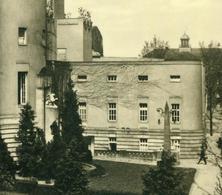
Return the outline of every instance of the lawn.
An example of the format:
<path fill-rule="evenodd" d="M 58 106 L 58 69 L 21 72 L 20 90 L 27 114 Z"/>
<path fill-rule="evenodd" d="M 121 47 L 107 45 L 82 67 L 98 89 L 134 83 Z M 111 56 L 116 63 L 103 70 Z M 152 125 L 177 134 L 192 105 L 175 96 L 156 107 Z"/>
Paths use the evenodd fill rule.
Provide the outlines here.
<path fill-rule="evenodd" d="M 98 168 L 94 173 L 89 175 L 89 191 L 88 195 L 133 195 L 142 194 L 143 186 L 143 182 L 141 176 L 149 170 L 150 166 L 146 165 L 133 164 L 127 163 L 116 162 L 106 161 L 94 161 Z M 9 193 L 11 192 L 5 194 L 0 192 L 0 194 L 9 195 L 14 195 L 19 193 L 17 192 L 23 192 L 24 194 L 37 195 L 59 195 L 53 187 L 47 187 L 35 186 L 31 184 L 25 183 L 17 183 L 16 188 L 17 193 Z M 181 171 L 184 172 L 184 176 L 183 181 L 185 191 L 187 195 L 188 195 L 195 173 L 195 169 L 189 169 L 177 168 L 177 171 Z"/>
<path fill-rule="evenodd" d="M 89 186 L 91 191 L 95 193 L 92 194 L 123 194 L 127 195 L 132 194 L 142 194 L 143 186 L 143 182 L 141 178 L 142 174 L 148 171 L 150 166 L 144 165 L 124 163 L 119 162 L 103 161 L 95 161 L 95 164 L 97 164 L 105 169 L 106 174 L 102 176 L 98 177 L 92 177 L 88 180 L 90 180 L 90 184 Z M 195 170 L 193 169 L 187 169 L 179 168 L 176 170 L 185 172 L 184 173 L 184 178 L 183 180 L 186 193 L 189 194 L 189 191 L 194 178 Z"/>

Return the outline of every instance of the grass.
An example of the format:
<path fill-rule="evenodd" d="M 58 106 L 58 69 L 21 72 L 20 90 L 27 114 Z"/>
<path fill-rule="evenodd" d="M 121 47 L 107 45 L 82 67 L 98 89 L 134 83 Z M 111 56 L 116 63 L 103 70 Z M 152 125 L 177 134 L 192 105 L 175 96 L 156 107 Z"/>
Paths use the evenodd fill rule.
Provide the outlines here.
<path fill-rule="evenodd" d="M 106 174 L 99 177 L 92 177 L 88 180 L 90 180 L 90 190 L 96 194 L 101 195 L 124 195 L 128 194 L 131 195 L 138 194 L 142 194 L 143 186 L 143 182 L 141 176 L 149 170 L 150 166 L 146 165 L 133 164 L 117 162 L 105 161 L 95 161 L 95 165 L 96 164 L 104 168 L 106 172 Z M 195 169 L 176 168 L 178 169 L 176 170 L 184 173 L 184 177 L 183 181 L 184 191 L 188 194 L 195 175 Z"/>
<path fill-rule="evenodd" d="M 88 195 L 133 195 L 142 194 L 143 186 L 143 182 L 141 176 L 149 170 L 150 166 L 146 165 L 133 164 L 127 163 L 116 162 L 106 161 L 95 161 L 94 164 L 97 168 L 96 170 L 89 175 L 89 191 Z M 18 192 L 22 192 L 26 194 L 37 195 L 58 195 L 53 187 L 34 186 L 25 182 L 18 184 L 16 188 Z M 192 183 L 194 178 L 195 169 L 191 169 L 177 168 L 177 170 L 184 173 L 183 183 L 184 187 L 184 191 L 188 194 Z M 10 192 L 5 195 L 16 195 L 19 193 L 10 193 Z"/>

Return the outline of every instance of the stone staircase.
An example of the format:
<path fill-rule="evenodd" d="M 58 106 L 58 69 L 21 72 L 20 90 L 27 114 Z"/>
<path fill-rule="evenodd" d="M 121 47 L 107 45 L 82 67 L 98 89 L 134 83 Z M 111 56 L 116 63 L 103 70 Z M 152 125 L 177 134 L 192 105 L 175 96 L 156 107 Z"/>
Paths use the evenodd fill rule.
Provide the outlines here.
<path fill-rule="evenodd" d="M 17 159 L 16 148 L 19 144 L 15 139 L 18 129 L 18 118 L 14 116 L 9 116 L 11 117 L 1 117 L 0 120 L 0 129 L 2 137 L 7 145 L 9 151 L 11 155 L 16 162 Z"/>

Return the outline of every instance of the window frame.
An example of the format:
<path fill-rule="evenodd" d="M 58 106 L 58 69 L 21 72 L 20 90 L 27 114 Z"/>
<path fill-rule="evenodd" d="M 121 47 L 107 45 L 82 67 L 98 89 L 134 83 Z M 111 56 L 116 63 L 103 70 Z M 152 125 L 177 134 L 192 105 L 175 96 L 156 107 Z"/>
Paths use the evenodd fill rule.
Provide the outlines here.
<path fill-rule="evenodd" d="M 26 71 L 19 71 L 17 74 L 17 80 L 18 92 L 17 97 L 18 101 L 18 105 L 25 105 L 28 101 L 28 72 Z"/>
<path fill-rule="evenodd" d="M 80 116 L 82 122 L 86 122 L 87 120 L 87 104 L 84 100 L 84 102 L 82 101 L 80 102 L 79 103 L 78 108 L 79 112 L 79 116 Z M 84 106 L 81 106 L 81 103 L 83 105 L 84 103 Z"/>
<path fill-rule="evenodd" d="M 114 74 L 111 74 L 107 75 L 107 82 L 109 82 L 113 83 L 117 82 L 118 77 L 116 77 L 118 76 Z M 115 79 L 108 79 L 111 77 L 115 77 Z"/>
<path fill-rule="evenodd" d="M 148 122 L 148 103 L 146 102 L 139 102 L 139 122 L 144 123 Z M 146 105 L 146 107 L 141 107 L 141 105 Z"/>
<path fill-rule="evenodd" d="M 180 108 L 181 110 L 181 104 L 177 103 L 171 103 L 171 123 L 175 124 L 179 124 L 180 122 L 181 117 L 181 113 Z M 172 107 L 176 106 L 175 107 L 175 108 Z M 178 105 L 178 109 L 177 107 Z"/>
<path fill-rule="evenodd" d="M 57 48 L 57 60 L 61 61 L 66 60 L 67 60 L 67 48 Z M 63 54 L 59 55 L 59 50 L 61 50 L 65 51 Z M 58 56 L 63 56 L 61 58 Z"/>
<path fill-rule="evenodd" d="M 148 151 L 149 147 L 148 146 L 148 138 L 140 138 L 139 141 L 139 151 L 144 152 Z"/>
<path fill-rule="evenodd" d="M 139 74 L 137 77 L 138 82 L 148 82 L 149 81 L 149 77 L 148 74 Z M 141 77 L 146 77 L 148 79 L 141 79 Z"/>
<path fill-rule="evenodd" d="M 88 80 L 88 76 L 85 74 L 78 74 L 77 77 L 77 81 L 80 82 L 87 82 Z M 86 77 L 84 78 L 79 78 L 81 77 Z"/>
<path fill-rule="evenodd" d="M 115 102 L 109 102 L 108 105 L 108 113 L 107 111 L 108 117 L 108 121 L 111 122 L 116 122 L 117 120 L 117 103 Z M 115 105 L 115 108 L 111 108 L 110 105 L 113 105 L 111 104 Z"/>
<path fill-rule="evenodd" d="M 172 82 L 172 83 L 180 83 L 181 82 L 181 75 L 178 74 L 172 74 L 172 75 L 170 75 L 170 82 Z M 178 77 L 178 78 L 175 78 L 175 77 Z M 174 78 L 173 77 L 174 77 Z"/>
<path fill-rule="evenodd" d="M 27 44 L 27 27 L 18 27 L 18 45 L 21 46 L 26 46 Z M 25 30 L 23 32 L 23 36 L 20 36 L 20 30 Z"/>
<path fill-rule="evenodd" d="M 116 152 L 117 150 L 117 138 L 115 137 L 109 137 L 109 150 L 113 152 Z M 115 145 L 115 150 L 112 150 L 112 145 L 111 147 L 112 144 Z"/>

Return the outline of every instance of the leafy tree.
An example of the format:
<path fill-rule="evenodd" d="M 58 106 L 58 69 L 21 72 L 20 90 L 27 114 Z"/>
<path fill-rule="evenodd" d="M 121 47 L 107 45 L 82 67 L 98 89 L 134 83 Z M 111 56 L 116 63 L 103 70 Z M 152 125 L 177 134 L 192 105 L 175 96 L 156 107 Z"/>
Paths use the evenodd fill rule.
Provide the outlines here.
<path fill-rule="evenodd" d="M 38 176 L 40 170 L 42 166 L 42 152 L 44 151 L 45 145 L 45 139 L 43 130 L 34 126 L 34 112 L 29 104 L 27 104 L 22 107 L 20 115 L 19 128 L 16 139 L 20 144 L 17 148 L 18 160 L 19 174 L 22 176 L 28 176 L 26 177 L 34 176 Z"/>
<path fill-rule="evenodd" d="M 69 150 L 68 149 L 65 155 L 59 162 L 57 168 L 56 178 L 55 184 L 55 188 L 63 194 L 72 195 L 79 195 L 86 194 L 86 193 L 88 182 L 87 178 L 86 173 L 83 168 L 81 163 L 77 161 Z"/>
<path fill-rule="evenodd" d="M 7 148 L 7 146 L 2 137 L 0 132 L 0 190 L 8 190 L 13 188 L 15 181 L 15 176 L 16 166 Z"/>
<path fill-rule="evenodd" d="M 92 29 L 92 48 L 95 52 L 99 52 L 101 57 L 102 55 L 103 57 L 103 38 L 101 33 L 98 27 L 97 26 L 93 26 Z"/>
<path fill-rule="evenodd" d="M 205 48 L 203 42 L 201 45 L 201 51 L 203 64 L 205 65 L 205 79 L 206 83 L 207 103 L 207 110 L 209 111 L 210 129 L 210 135 L 214 134 L 213 133 L 213 121 L 212 123 L 213 115 L 213 111 L 215 107 L 218 103 L 222 104 L 222 87 L 221 89 L 222 83 L 222 51 L 220 47 L 220 44 L 216 44 L 212 42 L 212 43 L 209 44 L 207 48 Z"/>
<path fill-rule="evenodd" d="M 154 36 L 153 40 L 149 42 L 147 41 L 145 41 L 145 44 L 142 50 L 141 55 L 144 58 L 159 58 L 164 59 L 166 53 L 169 48 L 168 42 L 163 41 L 159 39 L 158 39 Z"/>
<path fill-rule="evenodd" d="M 170 152 L 163 151 L 160 163 L 158 164 L 156 168 L 151 168 L 143 177 L 144 188 L 143 193 L 145 195 L 179 195 L 177 194 L 183 195 L 185 194 L 183 190 L 183 186 L 181 185 L 182 179 L 182 175 L 181 173 L 176 171 L 173 165 L 175 161 L 174 155 L 173 157 Z"/>

